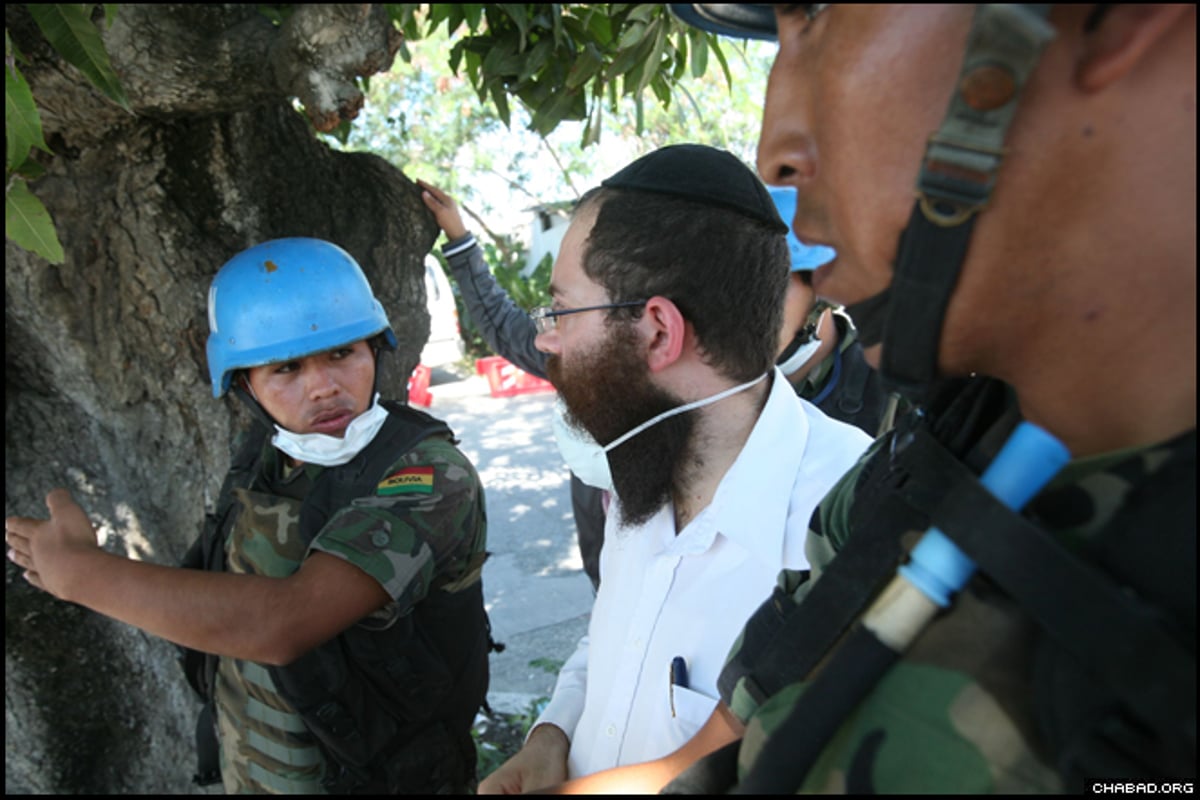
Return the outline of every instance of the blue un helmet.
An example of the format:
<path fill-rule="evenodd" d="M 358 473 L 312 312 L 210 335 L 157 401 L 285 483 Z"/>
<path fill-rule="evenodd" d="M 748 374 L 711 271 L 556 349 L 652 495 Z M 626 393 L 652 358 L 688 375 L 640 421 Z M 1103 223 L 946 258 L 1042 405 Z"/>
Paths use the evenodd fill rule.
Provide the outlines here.
<path fill-rule="evenodd" d="M 782 218 L 788 226 L 787 241 L 791 258 L 791 272 L 812 271 L 836 258 L 836 252 L 833 248 L 822 245 L 805 245 L 800 242 L 790 228 L 796 212 L 796 198 L 797 190 L 793 187 L 768 186 L 768 190 Z"/>
<path fill-rule="evenodd" d="M 210 287 L 208 301 L 210 334 L 207 343 L 207 358 L 214 397 L 221 397 L 229 389 L 233 370 L 305 357 L 383 333 L 390 349 L 396 349 L 397 339 L 359 264 L 346 251 L 331 243 L 313 238 L 286 238 L 261 243 L 234 256 L 219 270 Z"/>

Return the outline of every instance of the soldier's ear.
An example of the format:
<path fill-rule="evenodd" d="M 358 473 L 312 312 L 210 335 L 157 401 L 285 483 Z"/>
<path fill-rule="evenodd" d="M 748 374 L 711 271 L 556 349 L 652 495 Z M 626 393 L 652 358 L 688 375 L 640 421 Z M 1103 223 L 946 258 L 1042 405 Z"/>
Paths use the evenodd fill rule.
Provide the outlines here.
<path fill-rule="evenodd" d="M 1082 50 L 1077 59 L 1075 77 L 1077 86 L 1085 92 L 1096 92 L 1104 89 L 1133 71 L 1154 49 L 1164 37 L 1183 24 L 1184 17 L 1196 13 L 1192 4 L 1142 4 L 1116 4 L 1108 8 L 1094 29 L 1084 33 Z"/>

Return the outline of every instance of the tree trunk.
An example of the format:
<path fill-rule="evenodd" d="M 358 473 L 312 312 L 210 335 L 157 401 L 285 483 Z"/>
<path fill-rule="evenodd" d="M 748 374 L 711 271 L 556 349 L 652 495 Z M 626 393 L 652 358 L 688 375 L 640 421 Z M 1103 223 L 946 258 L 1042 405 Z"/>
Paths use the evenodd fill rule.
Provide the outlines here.
<path fill-rule="evenodd" d="M 383 395 L 400 398 L 429 330 L 421 265 L 438 232 L 414 185 L 378 156 L 338 153 L 319 141 L 289 98 L 299 95 L 314 124 L 328 130 L 362 104 L 353 78 L 390 67 L 398 36 L 378 6 L 301 6 L 279 27 L 248 6 L 123 6 L 103 37 L 134 114 L 112 105 L 49 49 L 21 6 L 7 5 L 5 21 L 12 39 L 33 63 L 22 66 L 41 108 L 45 137 L 56 155 L 45 160 L 46 174 L 31 186 L 53 216 L 67 259 L 56 267 L 6 242 L 6 515 L 45 516 L 44 495 L 55 485 L 69 488 L 116 553 L 160 563 L 177 563 L 197 533 L 229 463 L 231 436 L 247 417 L 234 399 L 212 399 L 205 358 L 207 288 L 217 269 L 234 254 L 258 242 L 285 236 L 312 236 L 338 243 L 359 260 L 389 316 L 401 346 L 380 373 Z M 6 561 L 6 792 L 174 793 L 192 790 L 196 701 L 177 666 L 175 646 L 32 589 Z"/>

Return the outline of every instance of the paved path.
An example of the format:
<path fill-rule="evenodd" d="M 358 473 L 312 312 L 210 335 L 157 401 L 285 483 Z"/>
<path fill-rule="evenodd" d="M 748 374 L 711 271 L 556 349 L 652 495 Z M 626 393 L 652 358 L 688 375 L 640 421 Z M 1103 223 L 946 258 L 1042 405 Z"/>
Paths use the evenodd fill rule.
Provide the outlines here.
<path fill-rule="evenodd" d="M 433 400 L 427 411 L 447 422 L 460 440 L 460 448 L 474 462 L 486 491 L 490 556 L 483 570 L 483 589 L 495 640 L 507 645 L 503 653 L 492 653 L 489 702 L 496 711 L 526 711 L 531 701 L 551 694 L 558 666 L 569 657 L 586 628 L 594 596 L 591 584 L 582 569 L 570 500 L 569 475 L 555 444 L 550 420 L 554 393 L 527 394 L 508 398 L 492 398 L 485 378 L 474 374 L 464 379 L 451 372 L 435 368 L 430 389 Z M 547 667 L 529 663 L 541 660 Z"/>

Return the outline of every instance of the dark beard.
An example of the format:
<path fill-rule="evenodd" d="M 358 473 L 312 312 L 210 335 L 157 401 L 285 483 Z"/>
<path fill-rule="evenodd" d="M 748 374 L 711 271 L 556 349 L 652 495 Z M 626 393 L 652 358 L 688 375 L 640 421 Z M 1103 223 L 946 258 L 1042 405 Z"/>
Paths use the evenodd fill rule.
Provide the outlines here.
<path fill-rule="evenodd" d="M 682 400 L 652 384 L 648 366 L 638 355 L 636 332 L 629 324 L 612 323 L 610 335 L 595 349 L 564 365 L 559 357 L 551 355 L 546 362 L 547 374 L 565 402 L 567 423 L 587 432 L 603 446 L 655 416 L 683 404 Z M 664 420 L 631 438 L 607 454 L 615 490 L 619 499 L 620 521 L 623 526 L 637 526 L 647 521 L 671 499 L 672 489 L 685 461 L 693 427 L 692 414 L 684 413 Z"/>

